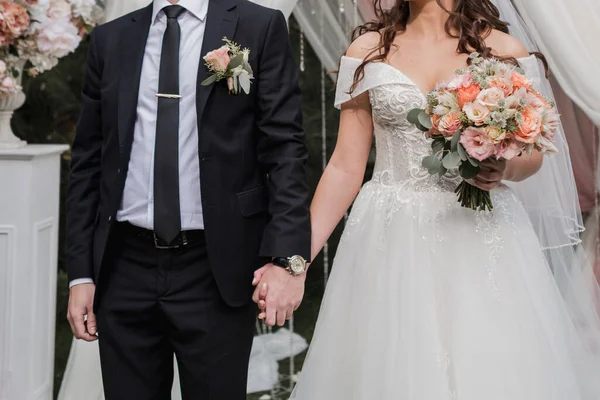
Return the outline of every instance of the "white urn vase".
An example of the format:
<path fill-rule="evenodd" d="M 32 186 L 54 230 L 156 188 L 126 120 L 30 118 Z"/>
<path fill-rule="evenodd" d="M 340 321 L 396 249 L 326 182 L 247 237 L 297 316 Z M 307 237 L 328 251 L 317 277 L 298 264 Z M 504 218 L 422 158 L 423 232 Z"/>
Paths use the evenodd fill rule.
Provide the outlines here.
<path fill-rule="evenodd" d="M 0 149 L 16 149 L 26 146 L 27 143 L 15 136 L 14 132 L 12 131 L 11 122 L 14 111 L 23 106 L 26 97 L 21 87 L 20 91 L 6 95 L 0 95 Z M 24 66 L 25 62 L 19 62 L 16 68 L 19 74 L 15 80 L 17 85 L 21 85 Z"/>

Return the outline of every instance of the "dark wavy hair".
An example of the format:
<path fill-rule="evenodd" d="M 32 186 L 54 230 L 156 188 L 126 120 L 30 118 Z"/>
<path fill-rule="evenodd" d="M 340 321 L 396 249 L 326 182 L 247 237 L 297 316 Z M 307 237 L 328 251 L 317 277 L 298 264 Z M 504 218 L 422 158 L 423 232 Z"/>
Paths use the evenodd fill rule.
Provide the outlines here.
<path fill-rule="evenodd" d="M 499 11 L 490 0 L 455 0 L 453 10 L 448 10 L 442 5 L 441 0 L 436 0 L 439 6 L 449 14 L 445 24 L 445 30 L 448 35 L 459 40 L 457 48 L 458 53 L 469 54 L 476 51 L 484 58 L 492 57 L 492 49 L 486 45 L 485 40 L 494 29 L 507 33 L 509 32 L 508 23 L 501 20 Z M 394 5 L 391 9 L 387 10 L 382 7 L 382 0 L 373 0 L 376 20 L 357 27 L 352 34 L 353 41 L 360 36 L 369 32 L 380 32 L 380 43 L 370 52 L 355 73 L 354 82 L 350 90 L 351 93 L 363 78 L 365 66 L 372 62 L 381 62 L 387 59 L 397 33 L 405 31 L 410 15 L 409 1 L 401 0 L 396 0 Z M 516 59 L 509 57 L 498 57 L 504 61 L 518 65 Z M 532 53 L 542 60 L 547 70 L 547 63 L 542 53 Z"/>

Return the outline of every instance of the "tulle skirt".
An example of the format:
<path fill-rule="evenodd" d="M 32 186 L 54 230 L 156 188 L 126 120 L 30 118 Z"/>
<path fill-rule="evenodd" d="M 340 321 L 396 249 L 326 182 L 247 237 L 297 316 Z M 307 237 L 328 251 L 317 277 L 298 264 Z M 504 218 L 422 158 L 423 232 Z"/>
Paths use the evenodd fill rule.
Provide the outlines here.
<path fill-rule="evenodd" d="M 566 307 L 525 211 L 509 189 L 502 187 L 493 192 L 494 212 L 475 212 L 461 208 L 452 192 L 409 192 L 371 181 L 363 188 L 354 206 L 336 256 L 312 343 L 292 400 L 600 400 L 600 357 Z"/>

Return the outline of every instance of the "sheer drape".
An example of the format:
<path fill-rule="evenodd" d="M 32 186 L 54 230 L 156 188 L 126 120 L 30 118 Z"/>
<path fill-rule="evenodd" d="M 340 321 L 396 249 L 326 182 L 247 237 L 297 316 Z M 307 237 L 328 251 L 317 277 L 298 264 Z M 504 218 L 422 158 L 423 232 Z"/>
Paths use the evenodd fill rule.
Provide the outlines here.
<path fill-rule="evenodd" d="M 119 17 L 126 14 L 146 6 L 152 2 L 152 0 L 105 0 L 105 20 L 110 21 Z"/>
<path fill-rule="evenodd" d="M 249 0 L 258 4 L 271 8 L 278 9 L 282 11 L 286 18 L 289 18 L 298 0 Z"/>
<path fill-rule="evenodd" d="M 579 105 L 584 112 L 589 115 L 596 125 L 600 127 L 600 74 L 600 54 L 598 43 L 600 36 L 600 3 L 596 0 L 572 0 L 567 2 L 563 0 L 513 0 L 525 21 L 541 51 L 545 54 L 558 81 L 568 96 Z"/>
<path fill-rule="evenodd" d="M 350 0 L 299 0 L 294 11 L 294 15 L 302 29 L 306 38 L 321 61 L 325 69 L 330 72 L 337 70 L 340 58 L 350 44 L 351 31 L 364 20 L 361 12 L 356 1 Z"/>

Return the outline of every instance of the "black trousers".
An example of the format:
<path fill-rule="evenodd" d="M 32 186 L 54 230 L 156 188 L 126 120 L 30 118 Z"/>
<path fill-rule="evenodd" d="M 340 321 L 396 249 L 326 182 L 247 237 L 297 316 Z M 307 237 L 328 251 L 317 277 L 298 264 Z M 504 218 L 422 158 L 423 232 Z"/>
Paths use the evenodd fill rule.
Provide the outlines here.
<path fill-rule="evenodd" d="M 250 304 L 240 308 L 231 308 L 224 303 L 217 288 L 207 257 L 206 244 L 202 235 L 197 235 L 186 247 L 168 250 L 156 249 L 151 241 L 136 232 L 128 225 L 119 223 L 110 241 L 110 255 L 105 266 L 98 315 L 98 334 L 105 399 L 110 400 L 159 400 L 170 399 L 173 377 L 173 354 L 176 355 L 180 377 L 183 400 L 246 400 L 247 373 L 256 313 Z"/>

